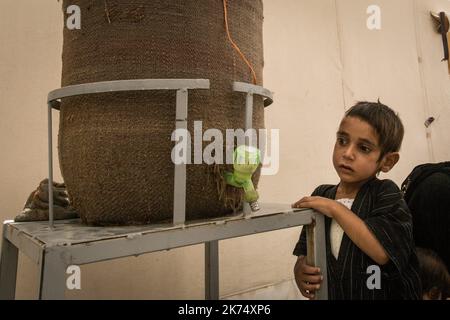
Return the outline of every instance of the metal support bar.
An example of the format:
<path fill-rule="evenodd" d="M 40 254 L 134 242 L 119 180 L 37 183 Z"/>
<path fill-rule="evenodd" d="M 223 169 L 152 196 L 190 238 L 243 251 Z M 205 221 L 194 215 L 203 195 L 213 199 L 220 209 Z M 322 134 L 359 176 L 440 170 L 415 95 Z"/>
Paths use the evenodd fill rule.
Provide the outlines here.
<path fill-rule="evenodd" d="M 124 80 L 100 82 L 77 85 L 69 86 L 55 90 L 49 93 L 48 98 L 48 102 L 54 101 L 59 99 L 73 96 L 108 92 L 131 91 L 160 90 L 178 90 L 183 88 L 188 90 L 197 89 L 210 89 L 209 80 L 201 79 L 141 79 L 137 80 Z M 57 108 L 56 104 L 54 107 Z"/>
<path fill-rule="evenodd" d="M 245 132 L 253 128 L 253 110 L 254 98 L 253 93 L 249 92 L 246 97 L 245 119 Z M 249 203 L 248 202 L 244 202 L 243 207 L 243 212 L 246 216 L 252 213 L 252 211 Z M 245 143 L 246 145 L 250 145 L 250 141 L 249 140 L 251 136 L 246 135 L 245 138 L 246 139 Z M 255 141 L 252 142 L 255 143 Z"/>
<path fill-rule="evenodd" d="M 250 93 L 262 96 L 264 98 L 264 106 L 266 107 L 270 106 L 273 102 L 273 93 L 264 87 L 242 82 L 234 82 L 233 85 L 233 91 L 237 92 L 246 93 Z"/>
<path fill-rule="evenodd" d="M 312 222 L 312 217 L 309 211 L 304 212 L 286 213 L 279 215 L 273 215 L 261 217 L 258 215 L 249 219 L 230 220 L 223 224 L 213 224 L 175 227 L 168 230 L 147 233 L 143 232 L 137 237 L 111 239 L 111 238 L 100 241 L 90 242 L 88 246 L 84 243 L 62 247 L 54 247 L 54 250 L 60 250 L 61 254 L 65 254 L 67 258 L 67 263 L 71 265 L 79 265 L 118 258 L 177 248 L 204 243 L 249 235 L 291 227 L 308 224 Z"/>
<path fill-rule="evenodd" d="M 48 108 L 48 154 L 49 176 L 48 186 L 49 198 L 49 224 L 50 228 L 54 228 L 54 217 L 53 194 L 53 141 L 52 126 L 53 128 L 52 121 L 52 102 L 47 102 Z"/>
<path fill-rule="evenodd" d="M 205 300 L 219 300 L 219 242 L 217 241 L 205 242 Z"/>
<path fill-rule="evenodd" d="M 254 98 L 252 93 L 247 93 L 246 101 L 245 116 L 245 131 L 247 131 L 253 128 L 253 100 Z"/>
<path fill-rule="evenodd" d="M 186 217 L 186 168 L 188 157 L 190 157 L 190 152 L 184 156 L 187 156 L 183 164 L 175 164 L 174 189 L 173 224 L 184 224 Z M 181 129 L 187 132 L 188 102 L 188 93 L 187 89 L 182 89 L 177 91 L 176 106 L 176 128 L 177 130 Z M 183 136 L 183 140 L 187 139 L 187 136 Z M 183 141 L 183 143 L 187 143 L 187 141 Z"/>
<path fill-rule="evenodd" d="M 273 93 L 267 89 L 262 87 L 246 83 L 238 82 L 233 82 L 233 91 L 237 92 L 246 93 L 246 99 L 245 122 L 245 129 L 246 131 L 253 128 L 253 122 L 252 124 L 253 116 L 253 108 L 254 100 L 253 102 L 254 95 L 258 95 L 264 97 L 264 106 L 267 107 L 273 103 Z"/>
<path fill-rule="evenodd" d="M 3 238 L 9 241 L 13 245 L 17 248 L 33 262 L 39 265 L 42 260 L 42 253 L 44 245 L 41 241 L 37 240 L 36 237 L 29 237 L 27 232 L 25 232 L 21 229 L 16 228 L 6 227 L 7 232 L 3 234 Z M 4 224 L 9 227 L 15 221 L 5 221 Z M 48 228 L 46 224 L 45 225 L 47 232 L 52 230 Z"/>
<path fill-rule="evenodd" d="M 328 290 L 327 267 L 326 252 L 325 221 L 325 217 L 321 214 L 317 213 L 315 217 L 315 221 L 314 244 L 315 242 L 314 251 L 314 265 L 319 266 L 321 270 L 323 278 L 322 284 L 320 290 L 317 291 L 316 295 L 318 300 L 328 300 Z"/>
<path fill-rule="evenodd" d="M 53 202 L 53 162 L 52 109 L 60 110 L 60 104 L 59 99 L 75 96 L 108 92 L 131 91 L 158 90 L 177 90 L 176 107 L 176 129 L 187 129 L 188 107 L 188 90 L 201 89 L 210 89 L 210 84 L 209 80 L 203 79 L 140 79 L 138 80 L 125 80 L 100 82 L 69 86 L 49 92 L 47 100 L 48 106 L 48 126 L 49 170 L 49 225 L 52 229 L 54 225 Z M 186 162 L 185 164 L 175 165 L 174 174 L 174 193 L 173 220 L 174 224 L 182 224 L 185 222 L 186 198 Z"/>
<path fill-rule="evenodd" d="M 252 210 L 249 203 L 245 201 L 244 200 L 243 207 L 243 213 L 245 217 L 247 217 L 252 214 Z"/>
<path fill-rule="evenodd" d="M 41 275 L 39 283 L 39 300 L 61 300 L 65 298 L 66 280 L 66 272 L 67 266 L 61 256 L 61 252 L 57 251 L 50 250 L 45 252 L 43 260 L 43 264 L 41 266 Z"/>
<path fill-rule="evenodd" d="M 247 92 L 247 97 L 245 103 L 245 132 L 253 128 L 253 93 L 249 92 L 248 94 Z M 244 202 L 244 208 L 243 206 L 244 214 L 246 216 L 252 213 L 252 208 L 251 210 L 250 205 L 248 202 Z M 246 145 L 250 145 L 249 136 L 245 135 L 245 143 Z"/>
<path fill-rule="evenodd" d="M 0 300 L 15 300 L 16 280 L 17 273 L 18 255 L 18 249 L 6 238 L 6 234 L 7 230 L 6 223 L 3 226 L 3 233 L 1 249 L 0 268 Z"/>
<path fill-rule="evenodd" d="M 176 102 L 176 120 L 179 121 L 186 121 L 188 117 L 188 90 L 186 89 L 181 89 L 177 91 Z"/>
<path fill-rule="evenodd" d="M 41 247 L 37 251 L 38 258 L 35 262 L 37 267 L 36 276 L 38 285 L 37 286 L 37 291 L 35 292 L 35 296 L 37 300 L 40 300 L 41 298 L 42 286 L 44 278 L 44 267 L 45 267 L 44 263 L 45 249 Z"/>
<path fill-rule="evenodd" d="M 259 86 L 247 83 L 239 82 L 233 82 L 233 91 L 237 92 L 246 93 L 245 121 L 245 132 L 253 128 L 253 116 L 254 96 L 255 94 L 264 97 L 264 106 L 267 107 L 273 103 L 273 94 L 269 90 Z M 252 210 L 249 203 L 244 202 L 243 207 L 243 212 L 245 216 L 247 216 L 252 213 Z M 246 135 L 245 139 L 245 145 L 251 145 L 249 140 L 251 135 L 249 136 Z"/>
<path fill-rule="evenodd" d="M 316 213 L 313 219 L 315 221 L 311 224 L 306 226 L 307 248 L 307 264 L 313 266 L 319 267 L 321 271 L 323 278 L 322 284 L 319 290 L 315 294 L 315 300 L 328 300 L 327 271 L 326 250 L 325 227 L 325 220 L 323 214 Z"/>

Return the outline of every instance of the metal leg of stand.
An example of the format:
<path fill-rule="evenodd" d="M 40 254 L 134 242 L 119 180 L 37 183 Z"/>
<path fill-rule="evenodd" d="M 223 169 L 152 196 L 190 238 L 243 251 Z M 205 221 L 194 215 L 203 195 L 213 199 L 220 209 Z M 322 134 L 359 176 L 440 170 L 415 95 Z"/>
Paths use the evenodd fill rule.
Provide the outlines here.
<path fill-rule="evenodd" d="M 219 300 L 219 250 L 218 241 L 205 242 L 205 300 Z"/>
<path fill-rule="evenodd" d="M 51 102 L 48 102 L 48 153 L 49 175 L 48 187 L 49 197 L 49 226 L 52 230 L 54 226 L 53 203 L 53 144 L 52 125 L 53 127 L 52 120 L 52 106 Z"/>
<path fill-rule="evenodd" d="M 316 292 L 315 296 L 315 300 L 328 300 L 327 271 L 326 249 L 325 226 L 325 217 L 321 214 L 316 214 L 314 218 L 313 224 L 305 226 L 307 235 L 307 250 L 308 254 L 307 259 L 307 264 L 310 265 L 319 267 L 323 276 L 323 280 L 320 289 Z"/>
<path fill-rule="evenodd" d="M 3 235 L 1 248 L 0 269 L 0 300 L 11 300 L 15 299 L 16 281 L 17 270 L 18 260 L 18 250 L 5 236 L 6 228 L 4 224 L 3 231 Z"/>
<path fill-rule="evenodd" d="M 174 181 L 174 198 L 173 217 L 173 221 L 175 225 L 184 224 L 186 219 L 186 172 L 187 158 L 183 164 L 175 164 Z M 188 111 L 188 89 L 182 89 L 177 91 L 176 102 L 176 130 L 184 130 L 184 132 L 187 132 L 188 125 L 187 121 Z M 184 137 L 183 140 L 188 138 Z M 187 143 L 184 140 L 183 143 Z M 190 157 L 190 151 L 189 154 Z"/>
<path fill-rule="evenodd" d="M 63 261 L 61 252 L 57 251 L 50 251 L 44 253 L 43 262 L 41 266 L 41 275 L 39 283 L 39 299 L 46 300 L 61 300 L 65 298 L 66 280 L 66 272 L 67 266 L 65 262 Z"/>

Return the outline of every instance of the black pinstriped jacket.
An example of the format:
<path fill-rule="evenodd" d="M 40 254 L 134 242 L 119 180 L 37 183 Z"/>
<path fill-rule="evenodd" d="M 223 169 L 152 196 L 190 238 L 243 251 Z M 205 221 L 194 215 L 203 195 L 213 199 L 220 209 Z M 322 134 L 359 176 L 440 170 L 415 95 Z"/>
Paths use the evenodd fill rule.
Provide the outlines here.
<path fill-rule="evenodd" d="M 389 263 L 384 266 L 380 266 L 381 274 L 381 289 L 368 289 L 367 280 L 373 275 L 373 271 L 368 273 L 368 267 L 377 264 L 353 243 L 349 237 L 344 233 L 339 253 L 338 260 L 331 254 L 329 234 L 331 222 L 331 218 L 325 217 L 329 300 L 356 300 L 403 299 L 421 299 L 421 286 L 419 274 L 419 266 L 414 245 L 412 227 L 412 218 L 406 203 L 403 199 L 402 193 L 394 182 L 390 180 L 381 180 L 374 178 L 361 187 L 354 201 L 351 211 L 361 218 L 383 246 L 390 259 Z M 337 186 L 329 185 L 321 185 L 311 195 L 335 199 Z M 304 228 L 293 253 L 295 256 L 306 255 L 306 236 Z"/>

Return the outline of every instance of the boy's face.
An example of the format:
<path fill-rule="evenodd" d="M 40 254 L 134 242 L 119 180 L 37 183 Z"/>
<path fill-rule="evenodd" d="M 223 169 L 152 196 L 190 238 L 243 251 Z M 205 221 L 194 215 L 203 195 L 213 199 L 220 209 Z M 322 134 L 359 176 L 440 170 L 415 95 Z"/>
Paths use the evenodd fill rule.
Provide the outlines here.
<path fill-rule="evenodd" d="M 345 117 L 342 121 L 339 128 L 333 154 L 333 163 L 336 171 L 342 182 L 349 183 L 357 183 L 368 179 L 376 175 L 381 166 L 381 162 L 378 161 L 381 153 L 378 136 L 370 124 L 356 117 Z"/>

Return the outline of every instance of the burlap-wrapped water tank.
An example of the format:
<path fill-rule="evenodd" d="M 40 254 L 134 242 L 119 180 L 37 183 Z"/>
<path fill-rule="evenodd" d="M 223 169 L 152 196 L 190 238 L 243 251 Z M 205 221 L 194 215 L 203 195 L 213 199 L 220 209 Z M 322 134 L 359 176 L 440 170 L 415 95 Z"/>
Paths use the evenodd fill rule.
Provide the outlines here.
<path fill-rule="evenodd" d="M 211 90 L 189 91 L 188 127 L 193 138 L 194 121 L 202 121 L 203 129 L 216 128 L 221 130 L 230 129 L 244 128 L 245 95 L 231 91 L 233 81 L 252 83 L 252 75 L 248 67 L 231 45 L 225 29 L 223 0 L 199 1 L 195 0 L 63 0 L 64 38 L 62 60 L 62 86 L 117 80 L 144 79 L 210 79 Z M 170 153 L 176 143 L 170 140 L 175 127 L 176 92 L 172 91 L 136 91 L 131 92 L 92 94 L 63 99 L 61 104 L 59 136 L 59 158 L 61 170 L 73 206 L 77 209 L 85 223 L 99 225 L 149 224 L 172 218 L 173 212 L 174 166 Z M 263 23 L 263 6 L 261 0 L 229 0 L 227 6 L 230 35 L 254 68 L 258 85 L 262 85 L 263 57 L 262 27 Z M 225 166 L 187 165 L 186 219 L 190 220 L 228 215 L 234 211 L 225 202 L 216 174 Z M 68 30 L 66 20 L 70 15 L 66 10 L 69 5 L 77 5 L 81 10 L 81 29 Z M 255 96 L 253 127 L 257 129 L 264 127 L 264 110 L 262 98 Z M 225 192 L 232 198 L 241 193 L 228 186 Z M 253 179 L 256 184 L 259 177 L 259 170 Z"/>

